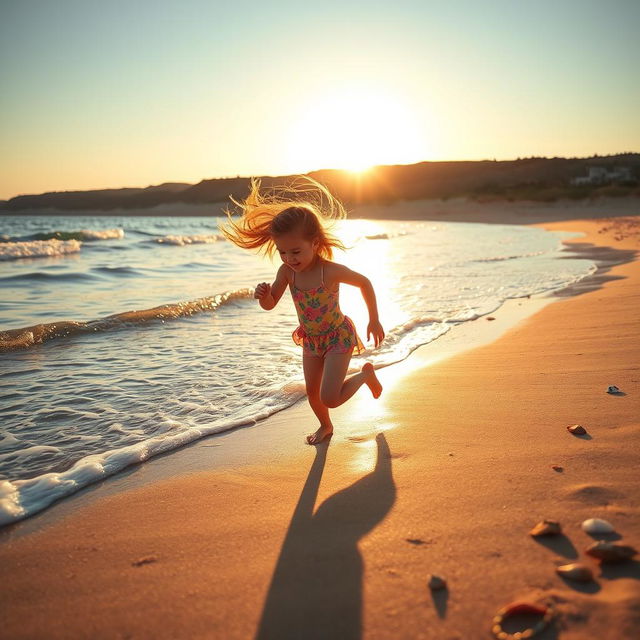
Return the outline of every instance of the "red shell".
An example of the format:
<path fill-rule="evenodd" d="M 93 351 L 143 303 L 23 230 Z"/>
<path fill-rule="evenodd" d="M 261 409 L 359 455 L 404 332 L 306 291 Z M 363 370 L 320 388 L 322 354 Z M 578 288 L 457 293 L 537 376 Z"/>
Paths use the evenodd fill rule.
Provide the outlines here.
<path fill-rule="evenodd" d="M 505 606 L 502 610 L 504 612 L 504 616 L 522 613 L 528 613 L 544 615 L 548 612 L 548 607 L 526 602 L 514 602 Z"/>

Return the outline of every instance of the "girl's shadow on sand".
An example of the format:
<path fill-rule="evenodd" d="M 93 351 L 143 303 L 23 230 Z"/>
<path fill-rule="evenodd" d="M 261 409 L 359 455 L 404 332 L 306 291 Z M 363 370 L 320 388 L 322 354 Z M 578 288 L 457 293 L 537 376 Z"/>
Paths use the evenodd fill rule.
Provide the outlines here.
<path fill-rule="evenodd" d="M 381 522 L 394 504 L 396 492 L 392 476 L 390 451 L 384 434 L 376 435 L 377 461 L 373 471 L 350 486 L 332 495 L 313 513 L 327 453 L 328 441 L 317 446 L 316 455 L 292 518 L 277 562 L 255 638 L 259 640 L 291 638 L 301 639 L 328 638 L 353 639 L 362 637 L 362 589 L 363 563 L 357 544 L 359 539 Z"/>

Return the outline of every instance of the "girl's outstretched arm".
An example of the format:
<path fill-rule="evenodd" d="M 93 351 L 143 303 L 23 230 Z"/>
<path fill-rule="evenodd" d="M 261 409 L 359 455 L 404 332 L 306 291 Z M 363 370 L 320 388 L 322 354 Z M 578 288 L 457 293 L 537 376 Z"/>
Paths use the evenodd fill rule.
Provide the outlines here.
<path fill-rule="evenodd" d="M 254 297 L 258 299 L 261 307 L 266 310 L 271 310 L 276 306 L 288 284 L 288 280 L 286 271 L 288 267 L 282 263 L 277 273 L 275 281 L 272 285 L 263 282 L 257 285 L 255 290 Z"/>
<path fill-rule="evenodd" d="M 370 336 L 374 339 L 375 347 L 379 346 L 385 336 L 384 331 L 379 321 L 376 297 L 372 284 L 366 276 L 350 269 L 344 265 L 333 263 L 336 275 L 336 280 L 360 288 L 364 300 L 367 306 L 369 313 L 369 323 L 367 329 L 367 340 Z"/>

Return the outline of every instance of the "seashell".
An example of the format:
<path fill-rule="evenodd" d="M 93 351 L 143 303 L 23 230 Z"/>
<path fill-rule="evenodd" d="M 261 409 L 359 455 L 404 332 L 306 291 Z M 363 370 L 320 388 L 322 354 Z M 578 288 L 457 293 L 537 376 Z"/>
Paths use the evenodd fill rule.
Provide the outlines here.
<path fill-rule="evenodd" d="M 605 520 L 596 518 L 591 518 L 583 522 L 581 526 L 584 531 L 589 534 L 606 534 L 615 532 L 614 526 Z"/>
<path fill-rule="evenodd" d="M 568 431 L 575 435 L 583 435 L 587 433 L 585 429 L 580 425 L 575 424 L 577 425 L 572 425 L 567 427 Z"/>
<path fill-rule="evenodd" d="M 590 568 L 583 564 L 577 563 L 571 563 L 569 564 L 560 566 L 556 568 L 556 572 L 564 578 L 567 578 L 575 581 L 586 582 L 593 580 L 593 574 Z"/>
<path fill-rule="evenodd" d="M 446 588 L 447 584 L 445 579 L 439 576 L 434 574 L 429 575 L 428 585 L 431 590 L 441 590 Z"/>
<path fill-rule="evenodd" d="M 637 554 L 637 550 L 630 546 L 604 541 L 596 541 L 584 551 L 589 555 L 600 560 L 604 563 L 616 563 L 623 562 L 630 559 Z"/>
<path fill-rule="evenodd" d="M 521 601 L 519 602 L 513 602 L 500 609 L 493 618 L 491 630 L 495 637 L 501 640 L 516 640 L 531 638 L 541 632 L 550 622 L 554 615 L 554 611 L 551 607 Z M 513 634 L 505 632 L 502 627 L 503 622 L 509 617 L 518 614 L 536 614 L 542 616 L 542 619 L 534 625 L 527 629 Z"/>
<path fill-rule="evenodd" d="M 529 532 L 531 536 L 536 537 L 540 536 L 553 535 L 557 535 L 561 533 L 561 527 L 559 522 L 546 519 L 539 523 Z"/>
<path fill-rule="evenodd" d="M 617 394 L 621 393 L 620 389 L 617 386 L 613 385 L 608 386 L 608 387 L 606 392 L 610 394 Z"/>

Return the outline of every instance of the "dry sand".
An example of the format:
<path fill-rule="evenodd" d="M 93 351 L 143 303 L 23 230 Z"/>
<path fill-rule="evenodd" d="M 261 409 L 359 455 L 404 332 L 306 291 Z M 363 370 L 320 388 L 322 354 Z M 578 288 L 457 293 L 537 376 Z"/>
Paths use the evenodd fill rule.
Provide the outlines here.
<path fill-rule="evenodd" d="M 536 638 L 625 640 L 640 634 L 640 562 L 602 568 L 583 553 L 591 538 L 579 528 L 583 519 L 602 516 L 614 524 L 624 543 L 640 548 L 640 486 L 638 479 L 640 440 L 640 287 L 640 266 L 631 256 L 640 247 L 639 218 L 581 220 L 578 210 L 547 211 L 545 228 L 584 231 L 589 235 L 575 241 L 597 258 L 622 263 L 605 265 L 596 277 L 517 324 L 493 342 L 433 363 L 433 353 L 422 347 L 404 363 L 378 371 L 385 390 L 375 402 L 365 388 L 333 413 L 336 432 L 331 441 L 315 448 L 303 444 L 304 434 L 315 429 L 310 408 L 303 402 L 257 425 L 225 435 L 231 454 L 226 466 L 217 460 L 216 438 L 149 462 L 4 531 L 0 538 L 2 638 L 425 638 L 443 640 L 489 638 L 492 615 L 514 598 L 553 603 L 558 613 L 553 627 Z M 586 586 L 568 583 L 555 574 L 555 565 L 580 558 L 595 569 L 596 581 Z M 566 535 L 538 543 L 527 532 L 542 518 L 559 519 Z M 445 576 L 449 589 L 434 596 L 426 586 L 429 572 Z M 583 424 L 590 435 L 576 438 L 565 430 L 572 423 Z M 480 330 L 504 322 L 502 309 L 494 322 L 478 319 Z M 613 383 L 626 393 L 615 397 L 604 392 Z M 204 471 L 208 458 L 217 468 Z"/>

